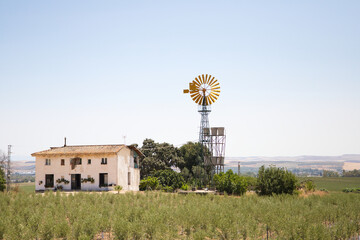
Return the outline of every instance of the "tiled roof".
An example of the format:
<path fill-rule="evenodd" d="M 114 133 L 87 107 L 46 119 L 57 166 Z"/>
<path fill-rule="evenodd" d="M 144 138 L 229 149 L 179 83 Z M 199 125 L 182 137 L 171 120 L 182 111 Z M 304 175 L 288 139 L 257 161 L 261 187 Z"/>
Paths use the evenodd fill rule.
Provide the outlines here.
<path fill-rule="evenodd" d="M 57 155 L 66 155 L 87 154 L 101 154 L 116 153 L 120 151 L 123 147 L 127 146 L 122 144 L 120 145 L 85 145 L 71 146 L 55 147 L 51 147 L 50 149 L 33 153 L 33 154 L 30 155 L 36 157 L 36 156 Z"/>

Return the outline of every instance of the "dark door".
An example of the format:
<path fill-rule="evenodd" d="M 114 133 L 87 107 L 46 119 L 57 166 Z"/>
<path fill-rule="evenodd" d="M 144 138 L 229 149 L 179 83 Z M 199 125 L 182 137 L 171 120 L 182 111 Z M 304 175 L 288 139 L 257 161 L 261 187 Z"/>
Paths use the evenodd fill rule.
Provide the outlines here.
<path fill-rule="evenodd" d="M 81 188 L 81 174 L 71 174 L 71 189 L 74 190 L 80 190 Z"/>

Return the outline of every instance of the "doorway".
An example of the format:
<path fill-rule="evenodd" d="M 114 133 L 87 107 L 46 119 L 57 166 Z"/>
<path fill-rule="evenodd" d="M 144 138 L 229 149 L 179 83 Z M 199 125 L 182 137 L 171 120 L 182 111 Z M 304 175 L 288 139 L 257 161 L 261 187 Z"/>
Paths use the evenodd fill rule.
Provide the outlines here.
<path fill-rule="evenodd" d="M 74 190 L 81 190 L 81 174 L 71 174 L 71 189 Z"/>

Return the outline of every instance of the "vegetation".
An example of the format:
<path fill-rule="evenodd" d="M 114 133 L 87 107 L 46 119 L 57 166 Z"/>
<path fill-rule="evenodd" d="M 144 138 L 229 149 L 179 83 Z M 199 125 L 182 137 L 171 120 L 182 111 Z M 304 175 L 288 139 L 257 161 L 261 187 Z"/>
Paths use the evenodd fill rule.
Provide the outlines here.
<path fill-rule="evenodd" d="M 360 194 L 347 194 L 339 193 L 327 194 L 321 197 L 314 195 L 305 198 L 289 195 L 279 195 L 271 197 L 260 197 L 255 195 L 238 197 L 230 197 L 214 195 L 205 196 L 159 193 L 161 192 L 147 192 L 143 194 L 116 194 L 80 193 L 69 195 L 60 192 L 40 194 L 13 193 L 9 194 L 0 193 L 0 239 L 92 239 L 107 236 L 118 239 L 266 239 L 267 233 L 270 239 L 349 239 L 358 235 L 360 227 Z"/>
<path fill-rule="evenodd" d="M 221 192 L 225 192 L 228 194 L 242 195 L 246 192 L 247 188 L 247 182 L 245 178 L 246 177 L 241 177 L 236 174 L 233 173 L 232 170 L 229 170 L 225 173 L 221 172 L 220 174 L 215 174 L 214 179 L 215 185 L 217 190 Z"/>
<path fill-rule="evenodd" d="M 347 171 L 343 170 L 343 177 L 360 177 L 360 170 L 355 169 L 351 171 Z"/>
<path fill-rule="evenodd" d="M 167 143 L 157 143 L 151 139 L 146 139 L 143 141 L 143 145 L 140 149 L 145 156 L 145 158 L 141 160 L 140 165 L 140 171 L 141 178 L 145 178 L 152 175 L 153 171 L 164 170 L 168 170 L 174 167 L 178 167 L 184 164 L 183 160 L 180 156 L 179 150 L 171 144 Z"/>
<path fill-rule="evenodd" d="M 146 178 L 141 180 L 140 183 L 139 189 L 142 191 L 149 190 L 154 190 L 158 189 L 159 184 L 159 179 L 156 177 L 152 177 L 150 176 Z"/>
<path fill-rule="evenodd" d="M 35 182 L 35 174 L 20 174 L 16 173 L 11 175 L 11 181 L 16 183 L 31 182 Z"/>
<path fill-rule="evenodd" d="M 338 177 L 340 176 L 338 172 L 334 171 L 327 170 L 323 170 L 322 176 L 325 177 Z"/>
<path fill-rule="evenodd" d="M 181 174 L 176 172 L 172 170 L 159 170 L 161 171 L 157 171 L 154 173 L 154 177 L 155 177 L 159 180 L 159 184 L 167 191 L 173 190 L 181 188 L 183 184 L 185 184 L 184 178 L 183 178 Z"/>
<path fill-rule="evenodd" d="M 0 167 L 0 192 L 4 191 L 6 189 L 6 185 L 5 174 L 1 166 Z"/>
<path fill-rule="evenodd" d="M 312 177 L 310 178 L 300 178 L 300 181 L 308 180 L 312 180 L 317 187 L 319 189 L 324 188 L 322 189 L 326 189 L 331 192 L 338 191 L 336 192 L 341 192 L 343 189 L 348 188 L 356 188 L 360 187 L 360 178 L 352 177 L 340 177 L 328 178 L 316 177 Z"/>
<path fill-rule="evenodd" d="M 281 194 L 285 193 L 286 194 L 293 194 L 296 189 L 297 180 L 294 174 L 282 168 L 277 168 L 274 166 L 270 166 L 268 169 L 263 166 L 259 168 L 259 169 L 256 187 L 256 192 L 260 195 L 264 195 Z"/>
<path fill-rule="evenodd" d="M 360 188 L 346 188 L 342 190 L 343 192 L 347 193 L 351 192 L 356 193 L 360 193 Z"/>
<path fill-rule="evenodd" d="M 5 172 L 5 168 L 4 166 L 6 158 L 6 156 L 0 149 L 0 192 L 4 191 L 6 188 Z"/>
<path fill-rule="evenodd" d="M 124 188 L 122 186 L 118 185 L 114 187 L 114 190 L 118 192 L 119 195 L 119 192 Z"/>

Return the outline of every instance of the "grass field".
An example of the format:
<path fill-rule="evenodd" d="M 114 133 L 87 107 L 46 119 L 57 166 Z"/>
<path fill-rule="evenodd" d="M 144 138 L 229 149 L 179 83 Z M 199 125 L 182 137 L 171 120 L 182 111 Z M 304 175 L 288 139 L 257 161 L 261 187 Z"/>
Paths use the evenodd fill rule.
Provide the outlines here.
<path fill-rule="evenodd" d="M 33 194 L 21 193 L 0 193 L 0 239 L 97 239 L 104 235 L 109 239 L 266 239 L 267 233 L 270 239 L 349 239 L 358 235 L 360 228 L 360 194 L 347 193 L 332 193 L 322 196 L 312 195 L 307 197 L 291 196 L 260 197 L 255 195 L 237 197 L 212 195 L 208 196 L 184 195 L 156 192 L 118 194 L 78 193 L 73 195 L 59 193 Z"/>
<path fill-rule="evenodd" d="M 360 188 L 360 178 L 356 177 L 346 177 L 328 178 L 318 177 L 315 177 L 311 178 L 307 178 L 305 179 L 310 179 L 314 181 L 315 184 L 317 189 L 325 188 L 326 189 L 330 191 L 341 191 L 346 188 L 356 188 L 354 187 Z"/>
<path fill-rule="evenodd" d="M 31 183 L 23 183 L 13 184 L 13 187 L 17 185 L 19 186 L 19 189 L 20 191 L 30 193 L 35 192 L 35 183 L 33 182 L 29 182 Z"/>

